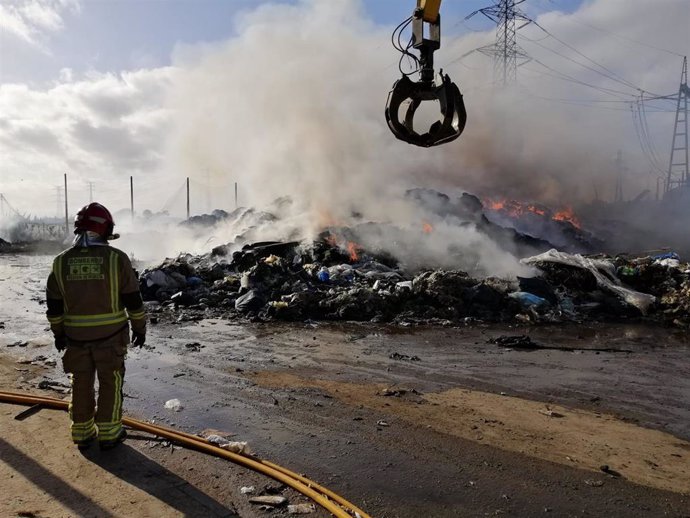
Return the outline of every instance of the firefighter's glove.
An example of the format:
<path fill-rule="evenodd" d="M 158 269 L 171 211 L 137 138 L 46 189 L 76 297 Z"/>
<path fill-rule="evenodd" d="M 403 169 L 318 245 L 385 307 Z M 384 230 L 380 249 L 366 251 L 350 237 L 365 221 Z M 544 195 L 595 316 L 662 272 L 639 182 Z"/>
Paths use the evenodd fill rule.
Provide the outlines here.
<path fill-rule="evenodd" d="M 131 342 L 133 347 L 142 347 L 145 343 L 146 335 L 142 333 L 134 332 L 133 331 Z"/>
<path fill-rule="evenodd" d="M 65 336 L 61 336 L 55 336 L 54 339 L 54 344 L 56 349 L 60 352 L 62 352 L 67 346 L 67 340 Z"/>

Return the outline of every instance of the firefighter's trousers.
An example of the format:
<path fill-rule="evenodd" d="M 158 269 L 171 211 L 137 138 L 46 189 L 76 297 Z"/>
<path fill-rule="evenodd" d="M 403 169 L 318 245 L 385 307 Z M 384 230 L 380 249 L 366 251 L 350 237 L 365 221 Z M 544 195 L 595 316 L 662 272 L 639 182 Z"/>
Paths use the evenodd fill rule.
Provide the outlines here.
<path fill-rule="evenodd" d="M 87 441 L 96 436 L 100 442 L 114 441 L 122 432 L 122 417 L 123 383 L 125 368 L 125 359 L 128 341 L 128 329 L 124 328 L 122 332 L 105 340 L 90 342 L 78 342 L 68 341 L 68 345 L 62 359 L 64 370 L 71 375 L 72 391 L 72 398 L 69 408 L 72 440 L 76 443 Z M 98 398 L 96 407 L 94 386 L 96 375 L 98 379 Z"/>

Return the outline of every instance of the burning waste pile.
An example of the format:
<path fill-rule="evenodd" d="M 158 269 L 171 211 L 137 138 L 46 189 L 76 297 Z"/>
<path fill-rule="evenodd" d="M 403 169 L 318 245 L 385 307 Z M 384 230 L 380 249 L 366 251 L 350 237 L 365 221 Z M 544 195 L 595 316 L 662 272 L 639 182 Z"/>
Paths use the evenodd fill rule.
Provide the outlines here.
<path fill-rule="evenodd" d="M 140 282 L 145 301 L 155 301 L 150 312 L 158 317 L 181 321 L 213 317 L 295 321 L 330 320 L 388 322 L 400 325 L 430 324 L 451 325 L 479 322 L 553 322 L 641 318 L 679 326 L 690 326 L 690 266 L 673 253 L 641 257 L 590 255 L 560 251 L 549 242 L 489 222 L 479 199 L 466 194 L 455 200 L 434 191 L 408 191 L 408 197 L 431 208 L 430 212 L 453 218 L 453 223 L 476 231 L 525 258 L 520 261 L 525 275 L 487 276 L 478 268 L 468 271 L 444 267 L 429 268 L 415 261 L 402 262 L 387 248 L 376 246 L 377 239 L 384 235 L 401 246 L 410 230 L 383 223 L 360 222 L 352 226 L 329 226 L 312 239 L 250 242 L 252 230 L 238 236 L 233 243 L 216 247 L 205 255 L 182 254 L 142 273 Z M 588 248 L 594 240 L 578 229 L 566 248 Z M 271 223 L 280 219 L 273 214 L 256 212 L 253 217 Z M 449 255 L 471 256 L 471 250 L 449 246 Z M 252 209 L 237 209 L 229 218 L 247 219 Z M 433 232 L 432 224 L 423 222 L 419 233 Z"/>

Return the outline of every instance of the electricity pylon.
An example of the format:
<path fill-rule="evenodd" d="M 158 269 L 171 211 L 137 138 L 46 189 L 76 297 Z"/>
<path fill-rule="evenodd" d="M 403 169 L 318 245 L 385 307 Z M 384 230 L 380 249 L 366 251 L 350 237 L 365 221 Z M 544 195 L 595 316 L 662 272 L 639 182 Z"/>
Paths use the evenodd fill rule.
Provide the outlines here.
<path fill-rule="evenodd" d="M 681 75 L 680 85 L 678 94 L 676 115 L 671 150 L 666 186 L 666 193 L 674 189 L 681 187 L 690 188 L 689 156 L 688 135 L 688 99 L 690 96 L 690 91 L 687 80 L 687 57 L 684 57 Z"/>
<path fill-rule="evenodd" d="M 516 32 L 533 21 L 523 13 L 516 6 L 524 2 L 526 0 L 499 0 L 497 4 L 477 10 L 468 15 L 465 19 L 469 19 L 479 12 L 497 24 L 496 42 L 476 49 L 480 53 L 492 57 L 494 62 L 494 76 L 497 83 L 507 86 L 516 82 L 518 64 L 527 63 L 531 59 L 527 54 L 516 42 Z M 516 28 L 516 21 L 523 22 Z"/>

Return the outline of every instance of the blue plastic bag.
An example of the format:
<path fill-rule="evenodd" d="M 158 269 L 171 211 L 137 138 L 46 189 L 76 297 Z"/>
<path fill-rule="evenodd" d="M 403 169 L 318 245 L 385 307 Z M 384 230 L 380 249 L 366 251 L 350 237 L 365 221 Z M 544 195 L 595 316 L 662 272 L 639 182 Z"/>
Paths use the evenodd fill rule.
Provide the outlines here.
<path fill-rule="evenodd" d="M 330 278 L 329 270 L 324 267 L 318 272 L 317 277 L 321 282 L 329 282 Z"/>
<path fill-rule="evenodd" d="M 509 294 L 509 297 L 514 299 L 518 301 L 522 306 L 526 308 L 533 307 L 545 307 L 550 305 L 546 299 L 542 298 L 528 292 L 517 291 Z"/>

